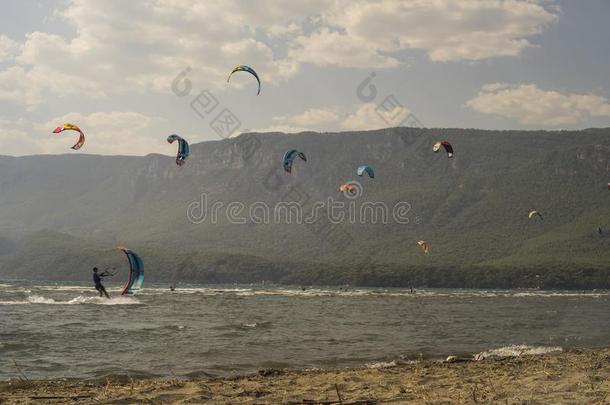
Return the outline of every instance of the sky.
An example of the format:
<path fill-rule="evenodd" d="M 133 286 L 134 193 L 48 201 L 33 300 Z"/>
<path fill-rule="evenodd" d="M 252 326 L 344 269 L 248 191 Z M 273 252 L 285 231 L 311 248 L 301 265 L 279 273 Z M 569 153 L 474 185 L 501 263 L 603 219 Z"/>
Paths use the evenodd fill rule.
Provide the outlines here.
<path fill-rule="evenodd" d="M 573 129 L 610 126 L 610 0 L 492 0 L 310 0 L 306 2 L 267 0 L 133 0 L 0 0 L 0 155 L 24 155 L 74 153 L 141 155 L 152 153 L 173 154 L 175 147 L 165 141 L 168 134 L 177 133 L 192 143 L 225 138 L 249 131 L 328 132 L 417 125 L 432 128 L 535 129 Z M 69 149 L 78 137 L 69 131 L 52 135 L 53 128 L 67 122 L 79 125 L 88 138 L 79 152 Z M 262 83 L 258 97 L 256 80 L 248 73 L 236 72 L 227 84 L 227 76 L 236 65 L 249 65 L 257 71 Z"/>

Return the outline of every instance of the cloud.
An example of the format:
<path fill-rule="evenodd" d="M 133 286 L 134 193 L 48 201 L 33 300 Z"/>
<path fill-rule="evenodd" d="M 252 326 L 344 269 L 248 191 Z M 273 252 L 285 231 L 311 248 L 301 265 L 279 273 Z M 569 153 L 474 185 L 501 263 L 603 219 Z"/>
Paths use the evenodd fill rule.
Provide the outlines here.
<path fill-rule="evenodd" d="M 368 130 L 400 126 L 409 126 L 410 111 L 405 107 L 393 96 L 389 96 L 380 103 L 366 103 L 356 106 L 349 112 L 347 108 L 338 106 L 333 106 L 321 108 L 310 108 L 298 114 L 272 117 L 272 126 L 255 130 L 259 132 L 284 132 L 291 133 L 307 131 L 317 131 L 322 132 L 344 130 Z"/>
<path fill-rule="evenodd" d="M 2 154 L 19 155 L 76 153 L 69 148 L 78 140 L 78 134 L 68 131 L 57 134 L 52 134 L 52 130 L 57 126 L 67 122 L 75 123 L 82 129 L 86 136 L 86 143 L 78 153 L 106 154 L 117 155 L 143 155 L 155 152 L 171 154 L 164 137 L 150 134 L 159 133 L 159 126 L 165 124 L 164 120 L 147 116 L 136 112 L 98 112 L 90 114 L 71 113 L 61 116 L 55 117 L 46 122 L 34 122 L 23 119 L 11 119 L 4 117 L 0 117 L 0 141 L 3 146 Z"/>
<path fill-rule="evenodd" d="M 19 66 L 12 66 L 0 72 L 0 100 L 8 100 L 20 105 L 26 106 L 29 110 L 46 101 L 49 97 L 86 96 L 92 99 L 106 98 L 106 93 L 103 87 L 93 80 L 71 75 L 65 72 L 47 68 L 43 66 L 39 66 L 29 69 L 25 69 Z"/>
<path fill-rule="evenodd" d="M 585 123 L 590 117 L 610 117 L 610 104 L 607 99 L 593 94 L 577 94 L 543 90 L 532 84 L 511 85 L 498 83 L 484 85 L 477 96 L 467 102 L 467 106 L 477 112 L 484 114 L 490 114 L 517 120 L 520 124 L 538 127 L 550 127 L 573 126 Z"/>
<path fill-rule="evenodd" d="M 289 116 L 281 116 L 273 117 L 272 121 L 277 124 L 281 124 L 304 128 L 315 128 L 324 129 L 335 124 L 340 120 L 341 116 L 336 108 L 312 108 L 306 110 L 302 113 Z"/>
<path fill-rule="evenodd" d="M 218 89 L 224 87 L 227 73 L 237 64 L 246 62 L 256 67 L 264 80 L 273 77 L 276 81 L 296 73 L 295 65 L 288 60 L 277 63 L 270 47 L 256 38 L 255 31 L 257 20 L 255 12 L 252 19 L 237 7 L 237 2 L 219 2 L 217 6 L 209 6 L 196 1 L 180 0 L 154 1 L 137 6 L 123 2 L 96 0 L 74 0 L 56 13 L 64 23 L 75 26 L 76 35 L 69 39 L 43 32 L 28 33 L 18 53 L 13 57 L 13 64 L 0 73 L 0 93 L 4 98 L 29 107 L 35 107 L 51 99 L 77 93 L 84 99 L 137 92 L 142 94 L 169 93 L 174 77 L 187 66 L 194 68 L 191 78 L 200 88 Z M 14 53 L 14 45 L 3 39 L 0 49 L 9 48 Z M 26 97 L 17 97 L 17 93 L 25 93 Z"/>
<path fill-rule="evenodd" d="M 4 35 L 0 35 L 0 63 L 11 61 L 17 53 L 19 46 L 17 43 Z"/>
<path fill-rule="evenodd" d="M 408 109 L 401 105 L 394 102 L 395 99 L 388 98 L 379 105 L 372 103 L 366 103 L 360 106 L 355 112 L 348 115 L 341 124 L 341 129 L 352 130 L 367 130 L 398 126 L 402 125 L 408 117 L 410 113 Z"/>
<path fill-rule="evenodd" d="M 419 49 L 425 51 L 431 60 L 441 62 L 484 59 L 502 56 L 517 56 L 525 49 L 532 46 L 529 38 L 544 31 L 548 26 L 558 20 L 558 7 L 544 6 L 545 2 L 514 0 L 465 0 L 457 2 L 452 0 L 414 0 L 348 1 L 334 1 L 322 15 L 322 28 L 316 33 L 307 37 L 300 36 L 292 53 L 298 60 L 324 66 L 331 64 L 341 66 L 366 67 L 392 67 L 399 63 L 396 53 L 409 49 Z"/>
<path fill-rule="evenodd" d="M 297 114 L 280 116 L 276 116 L 272 118 L 272 124 L 266 127 L 254 129 L 257 132 L 276 132 L 295 133 L 307 131 L 326 131 L 336 129 L 343 117 L 338 107 L 328 107 L 326 108 L 311 108 Z"/>
<path fill-rule="evenodd" d="M 277 125 L 271 125 L 266 127 L 253 129 L 243 132 L 256 132 L 261 133 L 270 132 L 293 133 L 297 133 L 311 131 L 315 131 L 311 128 L 299 127 L 288 125 L 279 124 Z"/>
<path fill-rule="evenodd" d="M 277 24 L 279 25 L 272 25 L 268 28 L 266 33 L 269 37 L 274 38 L 280 38 L 290 36 L 294 36 L 302 32 L 302 27 L 297 24 L 293 22 L 287 25 Z"/>
<path fill-rule="evenodd" d="M 224 89 L 226 74 L 237 64 L 246 63 L 255 67 L 264 82 L 272 85 L 296 75 L 301 64 L 363 68 L 392 68 L 401 64 L 400 52 L 410 49 L 424 50 L 433 61 L 477 60 L 501 56 L 516 56 L 531 45 L 530 38 L 542 32 L 558 18 L 558 10 L 547 3 L 528 0 L 466 0 L 458 2 L 451 0 L 382 0 L 378 1 L 314 0 L 303 3 L 267 0 L 254 3 L 231 0 L 202 3 L 196 0 L 152 0 L 143 4 L 113 0 L 71 0 L 56 11 L 58 22 L 72 26 L 75 33 L 70 39 L 44 32 L 30 32 L 21 44 L 0 35 L 0 61 L 10 62 L 0 73 L 0 96 L 33 109 L 48 100 L 78 94 L 84 99 L 132 93 L 170 93 L 173 78 L 188 65 L 193 68 L 191 79 L 199 88 Z"/>
<path fill-rule="evenodd" d="M 155 118 L 136 112 L 98 112 L 86 115 L 78 113 L 71 113 L 60 117 L 56 117 L 44 124 L 44 128 L 52 128 L 59 123 L 70 122 L 77 123 L 87 136 L 87 142 L 81 151 L 87 153 L 129 155 L 144 155 L 155 152 L 164 153 L 169 153 L 165 137 L 154 135 L 159 133 L 159 126 L 166 122 L 159 118 Z M 54 146 L 54 151 L 66 145 Z"/>
<path fill-rule="evenodd" d="M 4 117 L 0 117 L 0 144 L 2 144 L 1 155 L 22 155 L 27 153 L 24 152 L 37 148 L 36 140 L 28 134 L 29 123 L 22 119 L 12 119 Z"/>
<path fill-rule="evenodd" d="M 293 48 L 289 53 L 290 57 L 299 62 L 306 62 L 321 66 L 359 67 L 378 68 L 389 68 L 399 66 L 399 61 L 392 57 L 381 55 L 375 47 L 375 44 L 370 41 L 343 33 L 333 32 L 327 29 L 322 30 L 309 36 L 300 36 L 294 40 Z"/>

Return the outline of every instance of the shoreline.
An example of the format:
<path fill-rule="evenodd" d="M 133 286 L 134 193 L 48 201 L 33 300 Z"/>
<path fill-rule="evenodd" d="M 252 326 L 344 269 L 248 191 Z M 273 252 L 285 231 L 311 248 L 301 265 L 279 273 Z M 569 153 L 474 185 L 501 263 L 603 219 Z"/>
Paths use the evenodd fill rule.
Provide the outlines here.
<path fill-rule="evenodd" d="M 610 399 L 610 348 L 598 349 L 579 349 L 536 355 L 525 355 L 514 357 L 489 357 L 478 362 L 461 357 L 455 362 L 422 361 L 401 363 L 389 366 L 315 370 L 261 370 L 256 374 L 217 378 L 153 378 L 139 379 L 127 377 L 116 377 L 104 379 L 72 379 L 28 380 L 24 378 L 0 382 L 0 404 L 45 403 L 186 403 L 243 404 L 314 403 L 337 404 L 394 403 L 466 403 L 489 402 L 517 403 L 607 403 Z"/>

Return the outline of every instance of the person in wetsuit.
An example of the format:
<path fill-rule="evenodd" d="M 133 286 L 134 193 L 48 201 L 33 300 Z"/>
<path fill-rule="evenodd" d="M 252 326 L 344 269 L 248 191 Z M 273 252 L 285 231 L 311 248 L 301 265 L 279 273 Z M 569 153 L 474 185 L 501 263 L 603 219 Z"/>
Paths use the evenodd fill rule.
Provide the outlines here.
<path fill-rule="evenodd" d="M 103 294 L 107 297 L 106 298 L 110 299 L 110 297 L 105 289 L 105 287 L 101 284 L 102 278 L 109 275 L 109 274 L 105 272 L 99 273 L 97 267 L 93 267 L 93 282 L 94 280 L 96 290 L 99 291 L 99 294 L 101 298 Z"/>

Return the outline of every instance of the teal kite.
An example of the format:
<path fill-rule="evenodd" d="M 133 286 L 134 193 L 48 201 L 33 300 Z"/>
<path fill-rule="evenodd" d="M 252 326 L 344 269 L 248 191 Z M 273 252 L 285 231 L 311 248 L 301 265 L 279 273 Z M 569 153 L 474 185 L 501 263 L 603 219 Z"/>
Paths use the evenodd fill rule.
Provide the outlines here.
<path fill-rule="evenodd" d="M 258 75 L 254 69 L 246 65 L 239 65 L 232 70 L 227 79 L 227 82 L 229 82 L 232 75 L 236 72 L 245 72 L 249 73 L 255 77 L 258 83 L 258 88 L 257 95 L 261 94 L 260 93 L 261 87 L 261 83 Z"/>
<path fill-rule="evenodd" d="M 366 173 L 368 174 L 370 178 L 374 178 L 374 171 L 372 167 L 367 165 L 361 165 L 363 166 L 359 166 L 357 170 L 357 175 L 361 177 Z"/>
<path fill-rule="evenodd" d="M 122 246 L 117 246 L 117 249 L 122 251 L 127 256 L 129 263 L 130 268 L 129 270 L 128 279 L 121 292 L 121 296 L 129 295 L 133 295 L 136 291 L 141 289 L 144 279 L 144 266 L 143 262 L 137 254 L 130 250 Z"/>
<path fill-rule="evenodd" d="M 167 142 L 171 144 L 176 141 L 178 141 L 178 151 L 176 159 L 176 164 L 181 167 L 185 162 L 189 154 L 189 146 L 188 142 L 176 134 L 172 134 L 167 137 Z"/>
<path fill-rule="evenodd" d="M 306 162 L 308 160 L 307 159 L 304 153 L 299 151 L 295 149 L 290 149 L 292 150 L 287 151 L 284 156 L 283 161 L 284 170 L 289 173 L 291 173 L 294 160 L 298 157 L 302 160 Z"/>

